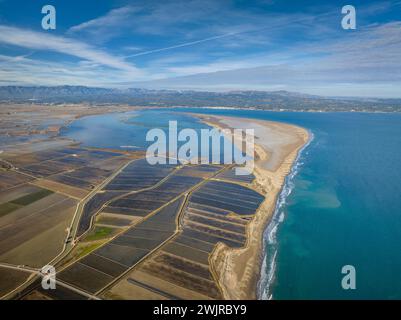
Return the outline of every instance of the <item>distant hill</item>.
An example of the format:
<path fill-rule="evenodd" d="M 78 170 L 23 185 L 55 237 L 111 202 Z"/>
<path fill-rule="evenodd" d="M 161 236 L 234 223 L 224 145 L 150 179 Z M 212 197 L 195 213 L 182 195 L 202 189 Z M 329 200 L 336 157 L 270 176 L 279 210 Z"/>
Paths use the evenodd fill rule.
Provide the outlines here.
<path fill-rule="evenodd" d="M 384 112 L 401 112 L 401 99 L 378 99 L 325 97 L 282 91 L 240 91 L 220 92 L 198 91 L 160 90 L 139 89 L 135 88 L 129 89 L 118 89 L 96 88 L 81 86 L 59 86 L 51 87 L 39 86 L 35 87 L 15 86 L 1 86 L 0 91 L 0 102 L 6 102 L 23 103 L 27 102 L 60 104 L 65 103 L 116 104 L 128 104 L 142 106 L 158 106 L 162 107 L 175 106 L 202 107 L 219 107 L 250 108 L 266 110 L 313 111 L 349 111 Z"/>

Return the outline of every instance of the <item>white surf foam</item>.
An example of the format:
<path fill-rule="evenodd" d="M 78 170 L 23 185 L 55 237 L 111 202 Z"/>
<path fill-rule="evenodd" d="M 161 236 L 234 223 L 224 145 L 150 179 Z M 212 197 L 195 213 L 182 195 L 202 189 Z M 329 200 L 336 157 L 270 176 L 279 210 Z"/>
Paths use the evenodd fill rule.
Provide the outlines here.
<path fill-rule="evenodd" d="M 286 177 L 284 185 L 277 200 L 273 216 L 264 233 L 264 244 L 263 249 L 264 255 L 258 287 L 258 299 L 267 300 L 273 299 L 272 286 L 275 280 L 275 276 L 278 248 L 276 235 L 280 225 L 285 219 L 285 207 L 287 198 L 292 192 L 294 188 L 294 178 L 298 173 L 300 168 L 303 164 L 302 157 L 304 151 L 314 139 L 314 135 L 309 131 L 309 141 L 300 150 L 288 176 Z"/>

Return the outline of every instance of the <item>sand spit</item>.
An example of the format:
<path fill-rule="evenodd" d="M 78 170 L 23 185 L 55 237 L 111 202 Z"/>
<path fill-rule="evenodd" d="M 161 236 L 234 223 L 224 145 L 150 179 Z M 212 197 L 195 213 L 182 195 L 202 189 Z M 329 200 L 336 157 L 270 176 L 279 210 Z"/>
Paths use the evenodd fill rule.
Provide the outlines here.
<path fill-rule="evenodd" d="M 285 178 L 290 172 L 293 164 L 300 150 L 309 141 L 309 134 L 306 129 L 296 126 L 282 123 L 251 119 L 217 116 L 195 115 L 208 125 L 222 129 L 226 128 L 255 129 L 255 165 L 254 174 L 256 178 L 252 184 L 255 189 L 265 195 L 265 199 L 247 228 L 248 237 L 246 247 L 239 249 L 233 249 L 219 243 L 211 258 L 212 266 L 215 271 L 219 285 L 225 299 L 257 299 L 257 284 L 260 276 L 263 257 L 263 233 L 274 212 L 277 198 L 285 182 Z M 239 145 L 242 144 L 242 137 L 234 137 L 234 141 Z"/>

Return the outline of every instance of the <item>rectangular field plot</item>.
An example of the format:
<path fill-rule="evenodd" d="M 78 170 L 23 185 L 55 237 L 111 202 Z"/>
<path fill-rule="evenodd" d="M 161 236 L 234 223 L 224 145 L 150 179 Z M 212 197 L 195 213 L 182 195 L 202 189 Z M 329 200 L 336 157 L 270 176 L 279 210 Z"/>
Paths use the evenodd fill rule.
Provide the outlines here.
<path fill-rule="evenodd" d="M 230 168 L 217 175 L 216 178 L 219 179 L 227 180 L 236 182 L 245 183 L 252 183 L 252 182 L 255 178 L 255 176 L 251 173 L 248 175 L 237 175 L 235 169 L 236 168 Z"/>
<path fill-rule="evenodd" d="M 135 215 L 138 210 L 143 211 L 146 213 L 150 213 L 178 196 L 183 192 L 189 189 L 201 181 L 201 179 L 192 177 L 178 176 L 173 175 L 160 185 L 151 190 L 144 191 L 128 195 L 117 200 L 110 202 L 104 211 L 111 213 L 114 212 L 121 214 L 126 214 Z M 172 183 L 178 181 L 182 183 Z M 121 207 L 121 211 L 117 209 Z"/>
<path fill-rule="evenodd" d="M 33 180 L 34 178 L 17 172 L 11 171 L 7 171 L 3 172 L 0 172 L 0 191 L 2 191 L 21 184 L 28 182 Z"/>
<path fill-rule="evenodd" d="M 113 277 L 117 277 L 118 276 L 126 270 L 127 270 L 127 267 L 118 263 L 100 256 L 95 254 L 90 254 L 81 260 L 80 259 L 80 263 L 84 264 L 100 271 Z"/>
<path fill-rule="evenodd" d="M 136 220 L 136 218 L 133 219 L 125 216 L 126 217 L 118 217 L 116 214 L 110 215 L 106 213 L 102 213 L 98 215 L 96 219 L 96 223 L 99 225 L 103 225 L 115 227 L 122 227 L 129 226 L 132 222 Z"/>
<path fill-rule="evenodd" d="M 59 150 L 55 149 L 54 150 L 50 150 L 31 153 L 25 154 L 22 156 L 15 157 L 10 159 L 9 162 L 18 167 L 23 167 L 21 166 L 29 165 L 42 162 L 47 160 L 51 160 L 61 158 L 67 155 L 65 154 L 67 153 L 60 152 Z"/>
<path fill-rule="evenodd" d="M 117 152 L 108 151 L 102 150 L 98 150 L 88 149 L 86 155 L 91 158 L 96 159 L 103 159 L 101 160 L 108 159 L 114 157 L 122 156 L 124 154 Z"/>
<path fill-rule="evenodd" d="M 83 165 L 87 165 L 94 166 L 98 163 L 101 163 L 110 159 L 121 157 L 124 155 L 120 153 L 111 152 L 107 151 L 95 150 L 86 149 L 85 151 L 77 154 L 72 154 L 66 157 L 66 158 L 71 159 L 66 163 L 73 163 L 77 164 L 82 163 L 81 166 Z M 55 160 L 59 161 L 62 159 L 57 159 Z M 75 161 L 72 159 L 75 159 L 79 161 Z"/>
<path fill-rule="evenodd" d="M 253 215 L 256 210 L 256 208 L 234 204 L 233 204 L 229 202 L 231 200 L 223 201 L 219 201 L 212 197 L 208 198 L 204 197 L 200 197 L 194 194 L 191 198 L 190 201 L 196 203 L 202 204 L 224 209 L 238 214 L 241 215 Z"/>
<path fill-rule="evenodd" d="M 42 190 L 42 189 L 33 185 L 29 184 L 23 184 L 23 185 L 1 192 L 0 193 L 0 203 L 4 203 L 9 202 L 16 199 L 35 192 L 38 191 Z"/>
<path fill-rule="evenodd" d="M 218 181 L 211 180 L 206 184 L 202 187 L 206 190 L 210 190 L 214 192 L 219 191 L 228 193 L 233 195 L 234 196 L 238 194 L 240 194 L 251 198 L 262 199 L 264 197 L 255 191 L 247 187 L 233 183 Z"/>
<path fill-rule="evenodd" d="M 246 240 L 246 237 L 242 234 L 240 234 L 228 231 L 229 230 L 220 229 L 212 227 L 202 224 L 195 223 L 186 218 L 185 221 L 185 226 L 188 227 L 193 230 L 205 233 L 205 234 L 215 236 L 222 238 L 242 244 L 244 244 Z"/>
<path fill-rule="evenodd" d="M 182 287 L 188 290 L 200 293 L 203 295 L 216 299 L 221 299 L 221 295 L 219 290 L 214 281 L 206 279 L 197 275 L 186 272 L 166 264 L 160 263 L 153 260 L 146 262 L 140 269 L 153 276 L 172 283 L 177 286 Z M 186 270 L 189 271 L 188 267 Z"/>
<path fill-rule="evenodd" d="M 238 194 L 238 197 L 232 198 L 225 196 L 218 192 L 213 192 L 212 195 L 212 199 L 216 201 L 223 202 L 223 203 L 227 202 L 231 204 L 250 208 L 256 210 L 259 205 L 259 204 L 256 199 L 252 201 L 246 195 L 244 196 Z M 198 190 L 194 196 L 201 198 L 210 198 L 211 192 L 207 191 L 209 190 L 201 189 L 203 190 Z"/>
<path fill-rule="evenodd" d="M 176 223 L 158 222 L 155 221 L 150 218 L 146 220 L 138 225 L 139 228 L 155 230 L 160 231 L 170 232 L 174 232 L 176 228 Z"/>
<path fill-rule="evenodd" d="M 18 205 L 24 206 L 28 205 L 45 197 L 53 193 L 52 191 L 46 189 L 42 189 L 37 191 L 36 191 L 24 196 L 18 198 L 11 201 L 11 203 Z"/>
<path fill-rule="evenodd" d="M 177 237 L 174 240 L 175 243 L 184 245 L 207 253 L 211 253 L 212 252 L 214 248 L 214 244 L 200 240 L 194 238 L 190 238 L 185 236 L 182 234 Z"/>
<path fill-rule="evenodd" d="M 24 298 L 24 300 L 28 300 L 32 299 L 37 300 L 88 300 L 88 298 L 70 289 L 66 288 L 61 285 L 57 285 L 55 290 L 46 290 L 44 289 L 40 286 L 34 291 Z"/>
<path fill-rule="evenodd" d="M 186 211 L 191 214 L 197 215 L 205 218 L 209 218 L 238 225 L 242 226 L 246 226 L 248 222 L 249 221 L 243 218 L 243 217 L 232 215 L 224 215 L 210 211 L 206 211 L 206 209 L 197 209 L 193 207 L 188 206 Z"/>
<path fill-rule="evenodd" d="M 203 206 L 213 207 L 235 213 L 241 215 L 250 215 L 254 214 L 264 199 L 264 197 L 251 189 L 231 183 L 215 181 L 208 182 L 191 195 L 190 202 Z"/>
<path fill-rule="evenodd" d="M 196 263 L 196 262 L 187 259 L 183 259 L 178 256 L 166 253 L 161 252 L 156 255 L 153 259 L 158 263 L 166 265 L 172 268 L 179 269 L 187 273 L 192 274 L 205 279 L 213 281 L 213 277 L 209 269 L 208 265 Z"/>
<path fill-rule="evenodd" d="M 238 217 L 232 217 L 225 215 L 220 215 L 187 207 L 184 216 L 184 230 L 183 235 L 203 241 L 215 244 L 218 242 L 222 242 L 231 247 L 240 247 L 244 245 L 246 241 L 246 221 Z"/>
<path fill-rule="evenodd" d="M 138 228 L 138 225 L 137 225 L 124 233 L 124 235 L 129 236 L 134 238 L 138 238 L 151 239 L 159 241 L 160 243 L 162 242 L 170 236 L 171 236 L 171 232 L 155 230 L 143 229 Z"/>
<path fill-rule="evenodd" d="M 115 207 L 132 208 L 137 209 L 141 209 L 146 210 L 150 212 L 162 206 L 164 203 L 163 201 L 151 200 L 144 200 L 140 199 L 140 194 L 135 196 L 130 196 L 132 197 L 128 198 L 125 197 L 111 202 L 109 206 Z"/>
<path fill-rule="evenodd" d="M 141 281 L 135 280 L 132 278 L 128 278 L 124 283 L 128 289 L 130 293 L 134 295 L 136 299 L 141 300 L 162 300 L 166 299 L 175 300 L 180 300 L 177 296 L 167 293 L 153 286 L 148 285 Z"/>
<path fill-rule="evenodd" d="M 118 207 L 108 206 L 101 212 L 104 213 L 120 215 L 125 215 L 135 217 L 144 217 L 148 215 L 151 211 L 147 210 L 130 208 Z"/>
<path fill-rule="evenodd" d="M 131 200 L 135 200 L 152 201 L 156 200 L 160 202 L 168 202 L 175 198 L 178 194 L 174 192 L 160 192 L 162 191 L 151 189 L 153 190 L 149 190 L 143 191 L 129 195 L 125 196 L 124 199 Z"/>
<path fill-rule="evenodd" d="M 89 190 L 93 188 L 107 178 L 111 174 L 111 170 L 102 170 L 102 169 L 85 166 L 80 168 L 73 171 L 64 172 L 60 174 L 49 177 L 50 180 L 65 184 L 71 186 L 83 189 Z"/>
<path fill-rule="evenodd" d="M 171 165 L 151 165 L 144 159 L 140 159 L 135 161 L 130 164 L 106 186 L 106 190 L 124 190 L 133 191 L 151 187 L 167 176 L 176 167 Z"/>
<path fill-rule="evenodd" d="M 216 200 L 223 201 L 229 200 L 231 202 L 232 200 L 239 201 L 247 206 L 252 205 L 259 205 L 260 201 L 263 201 L 263 197 L 256 193 L 252 194 L 246 193 L 234 192 L 227 190 L 221 189 L 223 190 L 217 190 L 205 187 L 200 190 L 198 190 L 197 195 L 201 197 L 208 197 L 212 193 Z"/>
<path fill-rule="evenodd" d="M 180 209 L 184 200 L 184 197 L 181 197 L 159 211 L 154 215 L 146 221 L 151 221 L 157 223 L 175 224 L 176 219 Z"/>
<path fill-rule="evenodd" d="M 247 190 L 242 193 L 240 192 L 233 192 L 229 190 L 217 190 L 212 188 L 206 187 L 205 187 L 200 190 L 199 191 L 198 195 L 201 196 L 209 196 L 209 194 L 213 194 L 216 198 L 216 200 L 225 201 L 223 200 L 232 199 L 247 203 L 248 204 L 259 204 L 262 200 L 263 202 L 263 198 L 261 195 L 253 193 L 251 194 L 246 192 Z"/>
<path fill-rule="evenodd" d="M 222 209 L 206 205 L 202 205 L 197 203 L 188 202 L 188 207 L 189 209 L 203 212 L 211 213 L 224 216 L 225 215 L 229 215 L 231 212 L 227 210 Z"/>
<path fill-rule="evenodd" d="M 67 166 L 76 167 L 84 166 L 90 163 L 89 162 L 87 159 L 82 159 L 76 156 L 72 156 L 72 155 L 70 156 L 65 156 L 65 157 L 54 160 L 52 160 L 53 163 L 62 164 Z"/>
<path fill-rule="evenodd" d="M 193 299 L 207 300 L 212 299 L 209 297 L 185 288 L 174 283 L 152 275 L 140 269 L 136 269 L 131 272 L 125 277 L 114 285 L 105 295 L 107 298 L 108 292 L 113 296 L 121 296 L 127 299 L 161 299 L 179 300 L 184 299 L 195 300 Z"/>
<path fill-rule="evenodd" d="M 95 183 L 103 180 L 111 174 L 111 170 L 104 170 L 97 168 L 86 166 L 87 167 L 82 167 L 73 171 L 65 174 L 69 176 L 93 182 Z"/>
<path fill-rule="evenodd" d="M 78 262 L 69 267 L 58 274 L 58 279 L 69 284 L 93 294 L 105 286 L 114 279 L 113 277 L 98 270 Z"/>
<path fill-rule="evenodd" d="M 76 199 L 82 199 L 91 191 L 84 189 L 75 187 L 58 182 L 52 180 L 46 179 L 38 179 L 40 180 L 35 180 L 33 183 L 38 186 L 52 191 L 61 193 Z"/>
<path fill-rule="evenodd" d="M 48 196 L 54 192 L 49 190 L 36 187 L 32 187 L 30 193 L 24 193 L 18 197 L 18 193 L 15 193 L 14 198 L 10 199 L 8 202 L 0 204 L 0 217 L 4 216 L 20 208 L 21 208 Z M 24 188 L 27 189 L 29 188 Z"/>
<path fill-rule="evenodd" d="M 16 210 L 22 206 L 20 205 L 19 205 L 9 202 L 10 203 L 6 203 L 0 204 L 0 217 L 4 216 Z"/>
<path fill-rule="evenodd" d="M 94 187 L 92 183 L 88 181 L 72 177 L 62 174 L 57 174 L 59 175 L 54 175 L 50 177 L 48 177 L 49 180 L 57 182 L 71 186 L 83 189 L 89 190 L 93 188 Z"/>
<path fill-rule="evenodd" d="M 243 244 L 237 241 L 233 241 L 219 236 L 206 233 L 191 229 L 192 228 L 186 227 L 183 232 L 183 236 L 191 238 L 212 244 L 213 245 L 217 244 L 219 242 L 225 243 L 228 247 L 238 248 L 243 246 Z"/>
<path fill-rule="evenodd" d="M 57 152 L 62 153 L 65 155 L 78 155 L 87 151 L 86 149 L 77 147 L 68 147 L 70 148 L 58 149 L 57 148 Z"/>
<path fill-rule="evenodd" d="M 201 264 L 208 265 L 208 259 L 209 255 L 207 252 L 201 251 L 197 249 L 186 246 L 176 242 L 172 241 L 173 242 L 170 242 L 162 248 L 163 251 L 174 255 L 183 258 L 193 261 L 195 261 Z"/>
<path fill-rule="evenodd" d="M 26 272 L 7 268 L 0 267 L 0 297 L 7 294 L 8 293 L 19 286 L 20 285 L 25 281 L 27 280 L 30 274 Z"/>
<path fill-rule="evenodd" d="M 32 175 L 36 177 L 45 177 L 65 171 L 71 169 L 71 166 L 60 163 L 49 161 L 45 161 L 40 163 L 31 165 L 23 166 L 25 167 L 20 168 L 21 171 Z"/>
<path fill-rule="evenodd" d="M 108 213 L 124 214 L 132 216 L 139 216 L 143 217 L 146 216 L 164 204 L 164 202 L 149 202 L 130 200 L 132 201 L 124 200 L 117 203 L 113 202 L 103 210 Z"/>
<path fill-rule="evenodd" d="M 187 176 L 181 176 L 177 174 L 177 175 L 173 174 L 175 175 L 170 176 L 165 182 L 153 190 L 167 191 L 180 193 L 194 186 L 199 183 L 203 180 L 202 178 Z"/>
<path fill-rule="evenodd" d="M 78 168 L 92 163 L 119 156 L 123 156 L 120 153 L 110 152 L 99 150 L 91 150 L 82 148 L 64 148 L 66 149 L 49 150 L 26 155 L 21 159 L 11 159 L 11 163 L 19 167 L 21 171 L 39 177 L 45 177 L 69 170 Z"/>
<path fill-rule="evenodd" d="M 129 267 L 135 264 L 145 256 L 149 253 L 149 250 L 140 249 L 132 246 L 126 246 L 118 245 L 114 243 L 109 243 L 95 251 L 95 255 L 96 254 L 114 261 L 125 266 Z"/>
<path fill-rule="evenodd" d="M 210 177 L 223 168 L 222 166 L 212 165 L 188 165 L 183 168 L 181 168 L 177 174 L 180 175 L 190 176 L 197 177 L 206 178 Z"/>
<path fill-rule="evenodd" d="M 124 246 L 134 247 L 139 249 L 148 250 L 152 250 L 162 243 L 159 241 L 164 239 L 152 239 L 138 238 L 132 237 L 125 235 L 122 236 L 120 236 L 111 242 L 113 244 Z"/>
<path fill-rule="evenodd" d="M 224 221 L 212 218 L 199 215 L 191 213 L 187 213 L 186 218 L 190 221 L 191 221 L 205 225 L 211 226 L 220 229 L 226 230 L 237 233 L 244 234 L 245 234 L 245 226 L 236 224 L 226 221 Z"/>

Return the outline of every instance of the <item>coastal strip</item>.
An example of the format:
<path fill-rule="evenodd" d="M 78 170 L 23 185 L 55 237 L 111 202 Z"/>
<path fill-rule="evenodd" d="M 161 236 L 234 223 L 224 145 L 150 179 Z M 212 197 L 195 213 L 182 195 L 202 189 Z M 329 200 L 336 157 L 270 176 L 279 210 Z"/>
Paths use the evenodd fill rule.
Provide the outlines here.
<path fill-rule="evenodd" d="M 265 200 L 261 205 L 254 217 L 247 227 L 247 244 L 242 248 L 230 248 L 221 243 L 216 248 L 210 260 L 213 268 L 216 273 L 219 286 L 225 299 L 256 299 L 258 283 L 260 278 L 264 255 L 263 235 L 274 213 L 278 197 L 284 185 L 285 180 L 296 160 L 299 152 L 309 142 L 310 134 L 306 129 L 298 126 L 282 123 L 253 119 L 197 114 L 192 114 L 208 125 L 220 129 L 254 129 L 255 135 L 255 166 L 254 171 L 255 179 L 251 186 L 265 196 Z M 241 137 L 233 136 L 234 143 L 240 146 L 243 142 Z"/>

